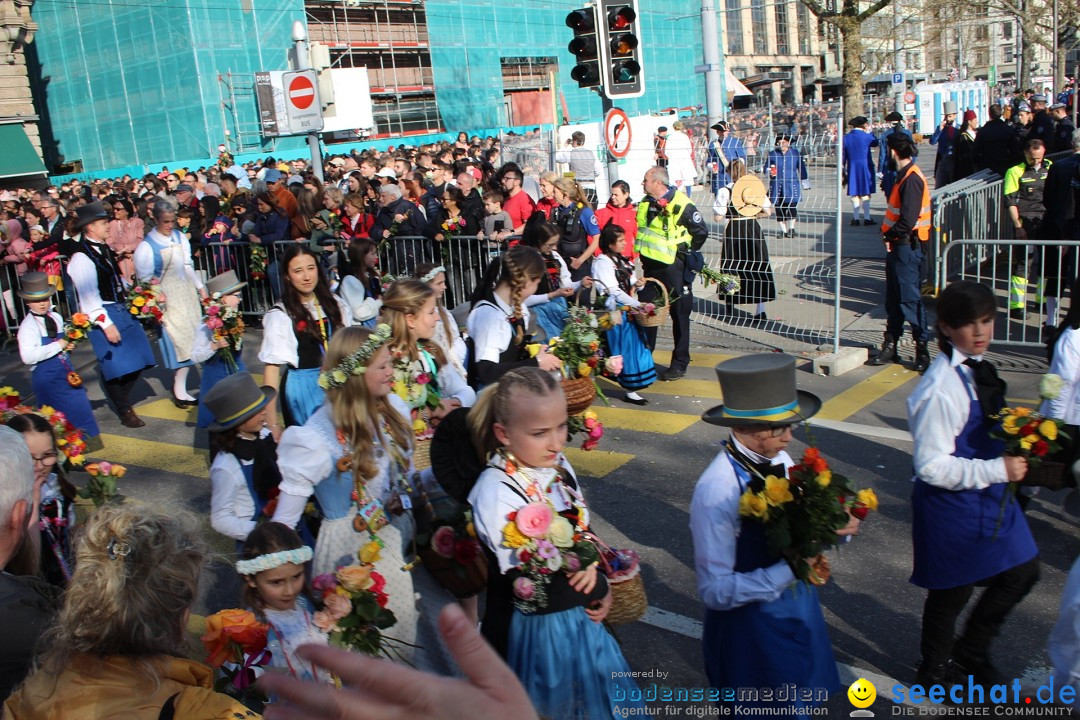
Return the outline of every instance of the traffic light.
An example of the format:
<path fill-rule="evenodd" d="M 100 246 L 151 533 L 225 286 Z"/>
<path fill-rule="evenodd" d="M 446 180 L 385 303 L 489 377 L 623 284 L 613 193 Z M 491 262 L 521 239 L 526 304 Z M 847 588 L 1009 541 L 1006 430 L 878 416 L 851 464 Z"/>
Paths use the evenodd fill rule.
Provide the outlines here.
<path fill-rule="evenodd" d="M 571 72 L 571 78 L 577 82 L 581 89 L 601 86 L 600 55 L 598 45 L 596 7 L 587 7 L 570 12 L 566 18 L 566 25 L 574 30 L 574 37 L 567 47 L 575 57 L 576 63 Z"/>
<path fill-rule="evenodd" d="M 601 16 L 605 25 L 601 43 L 602 71 L 604 92 L 608 98 L 619 98 L 638 97 L 644 94 L 645 88 L 639 37 L 640 31 L 637 0 L 602 0 Z"/>

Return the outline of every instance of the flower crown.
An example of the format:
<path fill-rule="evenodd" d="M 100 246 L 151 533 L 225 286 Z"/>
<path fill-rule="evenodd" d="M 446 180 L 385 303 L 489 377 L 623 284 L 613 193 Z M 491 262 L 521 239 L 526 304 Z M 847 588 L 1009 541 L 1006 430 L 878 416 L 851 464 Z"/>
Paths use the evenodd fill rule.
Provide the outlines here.
<path fill-rule="evenodd" d="M 446 268 L 440 265 L 430 270 L 430 271 L 419 278 L 423 282 L 428 283 L 432 281 L 440 273 L 446 273 Z"/>
<path fill-rule="evenodd" d="M 367 368 L 366 364 L 380 347 L 384 345 L 391 337 L 391 327 L 386 324 L 379 324 L 372 335 L 355 351 L 343 359 L 340 364 L 331 369 L 320 372 L 318 379 L 318 386 L 324 390 L 343 386 L 351 376 L 362 376 Z"/>
<path fill-rule="evenodd" d="M 312 548 L 306 546 L 298 548 L 261 555 L 251 559 L 238 561 L 235 566 L 238 573 L 242 575 L 255 575 L 261 572 L 273 569 L 289 563 L 298 564 L 303 564 L 311 560 L 313 556 Z"/>

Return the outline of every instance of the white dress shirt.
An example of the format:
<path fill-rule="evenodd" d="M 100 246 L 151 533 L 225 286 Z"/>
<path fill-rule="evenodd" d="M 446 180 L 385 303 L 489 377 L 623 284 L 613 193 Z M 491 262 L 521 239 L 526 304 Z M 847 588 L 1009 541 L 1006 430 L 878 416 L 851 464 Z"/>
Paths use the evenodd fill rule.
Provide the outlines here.
<path fill-rule="evenodd" d="M 974 386 L 972 370 L 962 363 L 969 357 L 954 347 L 951 356 L 943 352 L 936 357 L 907 401 L 910 431 L 914 439 L 913 463 L 916 475 L 926 483 L 949 490 L 982 489 L 994 484 L 1008 481 L 1003 458 L 984 460 L 953 457 L 957 438 L 967 423 Z M 962 380 L 956 369 L 958 366 L 966 379 Z"/>
<path fill-rule="evenodd" d="M 382 305 L 381 299 L 368 296 L 367 289 L 359 279 L 352 275 L 347 275 L 340 281 L 339 292 L 351 309 L 352 318 L 355 322 L 362 323 L 378 316 Z"/>
<path fill-rule="evenodd" d="M 618 283 L 615 262 L 609 257 L 603 254 L 593 259 L 592 276 L 606 287 L 609 294 L 619 306 L 626 306 L 634 308 L 640 307 L 641 303 L 635 298 L 623 291 Z M 637 282 L 637 275 L 632 272 L 630 276 L 630 282 L 632 286 Z"/>
<path fill-rule="evenodd" d="M 298 343 L 294 330 L 292 320 L 282 305 L 277 304 L 263 316 L 263 325 L 264 335 L 258 356 L 259 360 L 265 364 L 288 365 L 295 368 L 299 365 Z M 352 310 L 335 294 L 341 315 L 343 326 L 352 326 Z M 321 307 L 317 309 L 314 301 L 305 304 L 310 315 L 317 320 L 326 317 Z"/>
<path fill-rule="evenodd" d="M 1062 390 L 1056 398 L 1044 401 L 1040 408 L 1040 412 L 1049 417 L 1060 419 L 1071 425 L 1080 425 L 1080 330 L 1067 326 L 1055 343 L 1053 360 L 1048 371 L 1061 377 L 1065 381 Z"/>
<path fill-rule="evenodd" d="M 475 356 L 473 362 L 489 361 L 498 364 L 500 355 L 510 347 L 514 333 L 510 323 L 513 313 L 511 307 L 496 295 L 494 299 L 495 306 L 486 302 L 479 304 L 470 312 L 467 322 L 467 334 L 473 339 Z M 529 325 L 530 313 L 527 306 L 522 306 L 522 321 L 525 327 Z"/>
<path fill-rule="evenodd" d="M 253 465 L 253 461 L 240 461 L 233 453 L 221 452 L 215 458 L 210 469 L 210 478 L 212 487 L 211 504 L 211 526 L 218 532 L 228 537 L 241 541 L 245 540 L 256 525 L 255 506 L 243 473 L 243 467 Z M 264 428 L 259 437 L 269 436 L 269 431 Z"/>
<path fill-rule="evenodd" d="M 738 513 L 739 499 L 743 491 L 727 451 L 718 454 L 699 479 L 693 495 L 690 513 L 690 526 L 692 534 L 699 596 L 706 607 L 713 610 L 725 611 L 756 602 L 773 602 L 796 580 L 788 562 L 783 561 L 748 572 L 735 572 L 736 546 L 742 519 Z M 747 449 L 732 436 L 732 442 L 739 451 L 755 462 L 763 462 L 767 459 Z M 771 462 L 790 468 L 795 462 L 782 450 Z"/>
<path fill-rule="evenodd" d="M 20 357 L 25 365 L 32 367 L 61 353 L 67 343 L 59 342 L 42 342 L 42 338 L 48 335 L 43 318 L 37 316 L 32 313 L 28 313 L 19 326 L 17 337 Z M 57 330 L 62 330 L 64 326 L 64 321 L 58 313 L 50 310 L 48 314 L 56 324 Z"/>
<path fill-rule="evenodd" d="M 76 291 L 80 311 L 90 317 L 91 321 L 104 330 L 114 324 L 105 310 L 105 305 L 114 303 L 107 303 L 102 300 L 98 283 L 98 272 L 97 267 L 91 259 L 82 251 L 74 254 L 68 264 L 67 271 Z"/>

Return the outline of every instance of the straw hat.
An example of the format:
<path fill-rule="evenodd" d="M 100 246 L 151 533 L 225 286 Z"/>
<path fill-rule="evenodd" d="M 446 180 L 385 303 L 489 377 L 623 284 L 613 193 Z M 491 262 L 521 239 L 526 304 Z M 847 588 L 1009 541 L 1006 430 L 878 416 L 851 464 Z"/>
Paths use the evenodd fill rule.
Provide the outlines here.
<path fill-rule="evenodd" d="M 767 197 L 767 192 L 763 182 L 756 175 L 745 175 L 734 183 L 731 192 L 731 201 L 737 212 L 744 217 L 754 217 L 763 211 Z"/>

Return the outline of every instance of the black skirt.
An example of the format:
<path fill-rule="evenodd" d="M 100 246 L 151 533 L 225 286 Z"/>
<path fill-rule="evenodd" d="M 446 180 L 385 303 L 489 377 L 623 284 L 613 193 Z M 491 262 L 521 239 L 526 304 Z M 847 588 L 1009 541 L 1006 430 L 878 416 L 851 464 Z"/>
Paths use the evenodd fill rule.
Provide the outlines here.
<path fill-rule="evenodd" d="M 776 299 L 776 289 L 767 246 L 759 223 L 756 218 L 746 218 L 738 216 L 730 218 L 725 230 L 721 271 L 738 276 L 741 284 L 740 290 L 730 297 L 733 304 L 746 304 L 771 301 Z"/>

